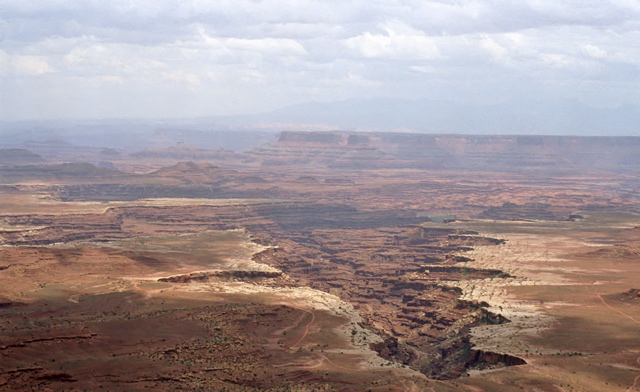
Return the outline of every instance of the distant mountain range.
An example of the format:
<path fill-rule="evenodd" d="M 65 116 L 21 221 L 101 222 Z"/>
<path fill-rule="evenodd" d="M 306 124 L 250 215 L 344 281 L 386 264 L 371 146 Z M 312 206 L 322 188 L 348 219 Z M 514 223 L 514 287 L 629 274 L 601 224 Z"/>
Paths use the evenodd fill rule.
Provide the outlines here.
<path fill-rule="evenodd" d="M 204 148 L 246 151 L 276 139 L 275 133 L 282 131 L 352 130 L 391 132 L 395 131 L 433 134 L 551 135 L 608 136 L 640 136 L 640 105 L 630 105 L 613 108 L 596 108 L 574 101 L 542 102 L 528 102 L 523 98 L 490 105 L 463 105 L 448 101 L 423 99 L 409 100 L 389 98 L 355 99 L 332 102 L 307 102 L 262 114 L 204 117 L 185 119 L 127 119 L 0 122 L 0 146 L 10 147 L 30 141 L 119 148 L 135 151 L 151 148 L 160 148 L 185 143 Z"/>

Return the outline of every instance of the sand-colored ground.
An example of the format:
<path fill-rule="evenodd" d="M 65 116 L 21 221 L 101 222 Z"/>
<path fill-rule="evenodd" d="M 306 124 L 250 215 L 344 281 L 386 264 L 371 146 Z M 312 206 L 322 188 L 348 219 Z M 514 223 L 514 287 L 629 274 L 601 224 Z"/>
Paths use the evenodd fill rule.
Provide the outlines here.
<path fill-rule="evenodd" d="M 473 341 L 480 349 L 517 355 L 527 361 L 528 365 L 481 372 L 473 372 L 470 378 L 459 381 L 470 387 L 485 391 L 499 390 L 628 391 L 637 391 L 640 371 L 640 301 L 625 293 L 640 286 L 640 250 L 638 246 L 640 217 L 633 215 L 614 217 L 595 214 L 580 222 L 463 222 L 459 226 L 475 228 L 507 240 L 506 245 L 479 247 L 463 255 L 475 259 L 463 265 L 475 268 L 500 268 L 512 277 L 450 282 L 463 290 L 462 298 L 488 302 L 490 310 L 511 319 L 511 323 L 477 327 L 472 330 Z"/>
<path fill-rule="evenodd" d="M 83 243 L 55 245 L 47 247 L 4 247 L 1 295 L 3 301 L 2 338 L 0 342 L 0 353 L 3 357 L 0 390 L 49 387 L 55 390 L 71 384 L 75 387 L 115 390 L 137 390 L 154 385 L 157 390 L 173 390 L 178 385 L 190 385 L 194 388 L 222 388 L 230 379 L 241 380 L 244 387 L 233 390 L 255 390 L 242 374 L 265 372 L 259 384 L 269 386 L 269 390 L 287 390 L 294 384 L 302 391 L 313 390 L 303 386 L 309 383 L 331 390 L 344 383 L 371 386 L 372 390 L 422 390 L 430 382 L 417 372 L 380 358 L 369 346 L 382 339 L 363 325 L 361 318 L 351 305 L 330 294 L 308 288 L 287 285 L 287 276 L 272 278 L 275 268 L 254 262 L 250 256 L 266 248 L 254 243 L 246 230 L 232 230 L 165 237 L 143 237 L 105 243 Z M 205 321 L 225 324 L 225 337 L 239 343 L 217 354 L 198 354 L 204 347 L 221 348 L 201 327 Z M 267 278 L 252 276 L 249 280 L 221 275 L 181 282 L 161 281 L 170 276 L 198 276 L 203 272 L 267 272 Z M 208 368 L 201 366 L 207 359 L 225 363 L 233 361 L 237 369 L 221 379 L 205 376 Z M 149 372 L 166 372 L 167 377 L 143 377 L 136 371 L 126 377 L 134 359 L 151 358 Z M 178 375 L 183 367 L 176 364 L 176 359 L 197 369 L 188 379 Z M 254 345 L 264 358 L 241 357 L 246 350 L 243 345 Z M 43 357 L 39 351 L 47 348 L 48 342 L 61 342 L 60 346 Z M 117 331 L 118 326 L 135 329 L 136 333 L 123 335 Z M 79 361 L 91 361 L 93 365 L 74 366 Z M 109 369 L 107 374 L 98 369 L 100 362 Z M 181 319 L 186 324 L 183 331 L 176 326 Z M 149 330 L 157 327 L 164 322 L 163 332 Z M 263 308 L 251 314 L 255 305 Z M 226 309 L 222 319 L 218 309 Z"/>
<path fill-rule="evenodd" d="M 599 166 L 584 162 L 584 149 L 566 150 L 575 140 L 556 151 L 559 160 L 550 159 L 547 151 L 559 148 L 556 144 L 491 150 L 514 138 L 485 139 L 490 144 L 474 144 L 472 155 L 454 147 L 455 155 L 440 154 L 430 137 L 365 146 L 383 136 L 369 134 L 360 145 L 350 146 L 345 133 L 339 146 L 303 139 L 282 142 L 244 154 L 205 154 L 210 163 L 178 163 L 173 155 L 113 157 L 113 165 L 130 173 L 107 172 L 86 164 L 32 168 L 4 167 L 0 201 L 0 390 L 221 391 L 636 391 L 640 389 L 640 298 L 639 221 L 630 211 L 638 211 L 638 181 L 634 145 L 611 145 L 622 160 Z M 524 358 L 526 365 L 490 368 L 485 361 L 467 377 L 436 381 L 400 364 L 404 363 L 442 379 L 463 375 L 473 352 L 467 341 L 469 324 L 474 349 Z M 370 347 L 384 337 L 398 338 L 396 346 L 375 347 L 395 363 L 380 358 Z M 415 226 L 430 219 L 456 216 L 457 222 L 424 224 L 444 231 L 426 231 Z M 510 323 L 491 325 L 498 320 L 472 301 L 488 302 L 488 311 L 508 317 Z M 88 155 L 73 155 L 72 147 L 54 159 L 86 160 Z M 589 143 L 594 159 L 601 158 L 599 143 Z M 405 349 L 413 344 L 418 359 L 412 362 Z M 106 160 L 96 148 L 89 162 Z M 501 246 L 491 238 L 507 239 Z"/>

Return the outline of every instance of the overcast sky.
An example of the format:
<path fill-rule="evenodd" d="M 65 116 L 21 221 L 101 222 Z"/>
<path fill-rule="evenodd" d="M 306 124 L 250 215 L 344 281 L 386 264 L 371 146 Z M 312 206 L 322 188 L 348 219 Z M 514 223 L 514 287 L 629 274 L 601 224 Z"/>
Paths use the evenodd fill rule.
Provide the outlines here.
<path fill-rule="evenodd" d="M 597 107 L 640 106 L 640 0 L 533 0 L 419 1 L 366 0 L 341 1 L 279 0 L 179 0 L 0 0 L 0 115 L 2 120 L 69 118 L 163 118 L 258 113 L 308 101 L 328 102 L 354 98 L 438 99 L 463 104 L 493 104 L 511 100 L 537 102 L 574 101 Z"/>

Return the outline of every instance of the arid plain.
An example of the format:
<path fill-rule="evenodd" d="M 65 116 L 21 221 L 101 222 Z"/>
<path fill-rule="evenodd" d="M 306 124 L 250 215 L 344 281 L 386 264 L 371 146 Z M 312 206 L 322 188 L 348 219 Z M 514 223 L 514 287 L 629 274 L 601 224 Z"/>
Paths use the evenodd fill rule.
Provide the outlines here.
<path fill-rule="evenodd" d="M 476 136 L 341 132 L 283 132 L 272 142 L 243 153 L 184 146 L 126 152 L 105 148 L 36 143 L 0 149 L 0 390 L 77 391 L 483 391 L 638 391 L 640 382 L 640 137 Z"/>

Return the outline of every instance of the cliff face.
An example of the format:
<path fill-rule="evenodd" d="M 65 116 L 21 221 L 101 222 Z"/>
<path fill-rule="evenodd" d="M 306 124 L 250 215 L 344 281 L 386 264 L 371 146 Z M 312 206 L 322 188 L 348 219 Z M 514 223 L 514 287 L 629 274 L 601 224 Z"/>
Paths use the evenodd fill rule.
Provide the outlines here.
<path fill-rule="evenodd" d="M 254 150 L 248 153 L 251 158 L 262 162 L 263 167 L 292 165 L 312 166 L 335 168 L 351 168 L 355 169 L 391 166 L 395 165 L 396 157 L 383 151 L 377 147 L 369 145 L 369 136 L 362 134 L 351 134 L 339 132 L 287 132 L 281 133 L 277 142 L 259 149 Z"/>
<path fill-rule="evenodd" d="M 498 318 L 488 316 L 482 304 L 458 300 L 460 289 L 443 286 L 439 282 L 498 277 L 502 271 L 461 268 L 450 255 L 473 246 L 499 246 L 504 240 L 480 236 L 475 232 L 444 228 L 430 229 L 418 226 L 422 220 L 401 210 L 362 211 L 346 205 L 305 202 L 272 202 L 254 204 L 172 206 L 163 207 L 140 205 L 113 207 L 101 214 L 15 215 L 1 217 L 0 226 L 12 228 L 0 232 L 0 244 L 35 248 L 53 244 L 83 241 L 102 242 L 126 238 L 144 238 L 202 232 L 210 230 L 245 229 L 261 244 L 278 245 L 254 254 L 253 261 L 276 268 L 263 271 L 213 271 L 179 272 L 163 278 L 158 282 L 183 284 L 213 280 L 257 282 L 279 278 L 286 273 L 288 283 L 308 287 L 335 294 L 352 304 L 371 328 L 379 333 L 385 340 L 374 348 L 386 359 L 400 362 L 431 377 L 447 379 L 458 376 L 481 360 L 472 356 L 468 333 L 470 325 Z M 168 265 L 161 252 L 141 252 L 113 250 L 112 256 L 125 257 L 147 267 L 159 268 Z M 77 256 L 55 248 L 51 257 L 65 261 Z M 492 359 L 497 364 L 510 364 L 497 357 Z M 8 262 L 6 268 L 13 268 L 13 262 Z M 100 247 L 95 253 L 104 253 Z"/>
<path fill-rule="evenodd" d="M 366 167 L 431 167 L 459 169 L 519 171 L 525 169 L 595 169 L 621 171 L 636 170 L 640 162 L 640 137 L 591 137 L 557 136 L 471 135 L 447 135 L 341 132 L 282 132 L 278 142 L 252 153 L 272 164 L 292 162 L 286 158 L 293 159 L 298 164 L 312 163 L 317 164 Z"/>

